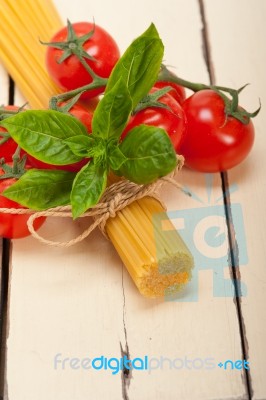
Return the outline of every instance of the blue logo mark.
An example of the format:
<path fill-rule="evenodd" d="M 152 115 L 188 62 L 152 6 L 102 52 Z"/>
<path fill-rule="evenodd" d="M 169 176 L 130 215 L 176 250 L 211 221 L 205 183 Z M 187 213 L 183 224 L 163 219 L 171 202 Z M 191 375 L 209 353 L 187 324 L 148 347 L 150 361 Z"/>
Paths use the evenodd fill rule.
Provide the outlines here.
<path fill-rule="evenodd" d="M 235 290 L 235 285 L 237 285 L 239 296 L 246 296 L 247 292 L 246 285 L 239 280 L 234 282 L 229 278 L 225 278 L 226 269 L 231 265 L 231 257 L 228 236 L 225 205 L 216 203 L 223 201 L 222 197 L 211 203 L 212 176 L 209 173 L 206 177 L 208 204 L 204 206 L 204 202 L 195 194 L 190 192 L 190 196 L 196 200 L 202 202 L 202 207 L 172 211 L 165 213 L 161 213 L 154 216 L 155 236 L 156 242 L 156 230 L 163 229 L 163 222 L 168 217 L 177 228 L 180 235 L 193 255 L 195 265 L 192 275 L 192 280 L 186 290 L 175 298 L 166 300 L 182 301 L 185 302 L 198 300 L 198 286 L 199 272 L 202 270 L 213 270 L 213 297 L 233 297 L 236 295 Z M 238 256 L 238 264 L 242 266 L 248 264 L 248 258 L 243 217 L 241 205 L 238 203 L 232 203 L 230 207 L 234 228 L 235 236 L 233 245 L 235 254 Z M 166 239 L 168 241 L 172 231 L 165 231 Z M 230 194 L 237 189 L 236 184 L 230 188 Z M 157 250 L 159 260 L 159 249 Z M 185 187 L 185 191 L 190 190 Z"/>
<path fill-rule="evenodd" d="M 224 362 L 225 363 L 219 362 L 218 366 L 222 369 L 226 370 L 228 369 L 233 370 L 235 369 L 240 370 L 247 369 L 245 370 L 250 370 L 249 363 L 247 360 L 238 360 L 234 361 L 230 359 L 229 359 Z"/>

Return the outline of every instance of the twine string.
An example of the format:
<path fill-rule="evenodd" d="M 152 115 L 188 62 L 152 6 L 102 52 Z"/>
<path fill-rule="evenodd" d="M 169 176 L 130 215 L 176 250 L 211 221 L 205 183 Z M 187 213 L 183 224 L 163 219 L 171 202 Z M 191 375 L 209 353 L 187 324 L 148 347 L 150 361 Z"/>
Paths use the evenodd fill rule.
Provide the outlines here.
<path fill-rule="evenodd" d="M 180 189 L 182 188 L 174 178 L 175 174 L 183 167 L 183 158 L 179 158 L 178 166 L 176 168 L 170 175 L 163 177 L 151 184 L 145 185 L 140 185 L 124 180 L 112 184 L 106 189 L 99 203 L 94 206 L 79 217 L 91 217 L 95 220 L 90 224 L 88 228 L 75 238 L 65 242 L 57 241 L 52 241 L 41 236 L 34 228 L 34 221 L 41 217 L 65 217 L 72 218 L 72 213 L 71 206 L 60 206 L 41 211 L 35 211 L 25 208 L 0 208 L 0 213 L 4 213 L 21 215 L 29 214 L 30 216 L 27 222 L 28 228 L 33 237 L 45 244 L 60 247 L 69 247 L 80 242 L 90 235 L 97 226 L 106 237 L 107 237 L 105 230 L 106 221 L 110 218 L 114 218 L 118 212 L 133 202 L 147 196 L 157 199 L 163 206 L 165 208 L 159 197 L 158 192 L 162 185 L 166 183 L 169 183 Z"/>

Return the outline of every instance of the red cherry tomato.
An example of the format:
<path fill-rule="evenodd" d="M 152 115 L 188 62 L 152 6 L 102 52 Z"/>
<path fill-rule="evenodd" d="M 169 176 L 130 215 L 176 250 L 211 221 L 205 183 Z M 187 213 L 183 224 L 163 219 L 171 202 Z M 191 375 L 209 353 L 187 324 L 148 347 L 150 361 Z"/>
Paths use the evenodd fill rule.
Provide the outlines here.
<path fill-rule="evenodd" d="M 51 77 L 59 87 L 65 90 L 72 90 L 91 83 L 92 79 L 89 73 L 82 65 L 76 55 L 71 55 L 60 64 L 58 62 L 63 53 L 63 50 L 49 46 L 47 50 L 46 61 L 48 71 Z M 101 27 L 95 25 L 95 29 L 93 35 L 83 45 L 83 49 L 94 59 L 85 59 L 86 62 L 97 75 L 103 78 L 108 78 L 113 68 L 120 56 L 119 50 L 117 45 L 113 38 Z M 75 34 L 80 37 L 92 31 L 94 27 L 93 23 L 85 22 L 72 23 Z M 67 27 L 64 27 L 54 35 L 50 42 L 66 42 L 68 34 Z M 105 88 L 99 88 L 84 93 L 81 98 L 85 99 L 94 97 L 103 92 Z"/>
<path fill-rule="evenodd" d="M 42 169 L 54 169 L 65 170 L 71 172 L 78 172 L 83 166 L 87 164 L 88 160 L 89 159 L 85 159 L 75 163 L 61 166 L 57 165 L 48 164 L 37 159 L 30 155 L 27 155 L 27 159 L 30 165 L 35 168 Z M 91 133 L 91 124 L 93 116 L 93 111 L 89 110 L 78 104 L 76 104 L 70 109 L 69 113 L 78 119 L 84 124 L 88 132 L 88 134 Z M 63 105 L 66 103 L 62 103 L 59 105 Z"/>
<path fill-rule="evenodd" d="M 203 90 L 194 94 L 184 102 L 183 107 L 186 114 L 188 123 L 186 136 L 181 147 L 181 152 L 184 156 L 186 165 L 193 169 L 204 172 L 217 172 L 227 170 L 237 165 L 245 159 L 252 147 L 254 140 L 254 127 L 252 121 L 245 125 L 231 116 L 226 116 L 224 101 L 220 95 L 211 90 Z"/>
<path fill-rule="evenodd" d="M 22 238 L 30 235 L 30 233 L 27 226 L 27 222 L 31 214 L 23 214 L 19 215 L 2 213 L 0 211 L 0 237 L 12 239 Z M 1 195 L 2 192 L 16 182 L 17 179 L 11 178 L 0 180 L 0 208 L 27 208 L 22 206 L 16 202 L 12 201 Z M 34 226 L 35 230 L 39 229 L 44 222 L 47 217 L 40 217 L 34 221 Z M 3 171 L 0 167 L 0 175 L 3 175 Z"/>
<path fill-rule="evenodd" d="M 97 103 L 94 108 L 94 106 L 89 107 L 88 105 L 85 109 L 85 107 L 81 105 L 76 103 L 70 110 L 69 113 L 73 116 L 80 120 L 80 121 L 86 128 L 89 134 L 90 133 L 92 129 L 91 124 L 95 107 L 96 109 Z M 59 106 L 63 106 L 67 103 L 65 102 L 61 102 L 63 103 L 59 103 Z"/>
<path fill-rule="evenodd" d="M 159 81 L 157 82 L 156 82 L 154 86 L 159 89 L 163 88 L 167 86 L 171 86 L 173 89 L 168 92 L 171 96 L 175 98 L 176 101 L 178 101 L 178 103 L 182 105 L 186 98 L 185 88 L 173 82 Z"/>
<path fill-rule="evenodd" d="M 181 145 L 185 135 L 186 129 L 186 117 L 182 108 L 178 102 L 170 95 L 168 93 L 161 97 L 158 101 L 168 106 L 170 109 L 155 107 L 149 107 L 141 110 L 131 117 L 128 124 L 125 129 L 121 136 L 122 140 L 130 130 L 139 125 L 144 124 L 161 128 L 165 130 L 168 134 L 177 153 L 179 153 Z M 159 89 L 154 88 L 150 91 L 153 93 Z"/>
<path fill-rule="evenodd" d="M 12 162 L 12 157 L 16 150 L 18 145 L 17 144 L 12 138 L 9 138 L 7 141 L 0 145 L 0 159 L 3 158 L 5 159 L 5 162 Z M 3 108 L 7 110 L 12 110 L 16 111 L 20 108 L 19 107 L 12 105 L 8 105 Z M 0 128 L 0 140 L 3 139 L 3 136 L 1 136 L 1 132 L 7 132 L 5 128 L 1 127 Z"/>
<path fill-rule="evenodd" d="M 82 99 L 78 101 L 78 104 L 83 106 L 86 110 L 93 112 L 96 108 L 100 100 L 100 96 L 89 99 Z"/>

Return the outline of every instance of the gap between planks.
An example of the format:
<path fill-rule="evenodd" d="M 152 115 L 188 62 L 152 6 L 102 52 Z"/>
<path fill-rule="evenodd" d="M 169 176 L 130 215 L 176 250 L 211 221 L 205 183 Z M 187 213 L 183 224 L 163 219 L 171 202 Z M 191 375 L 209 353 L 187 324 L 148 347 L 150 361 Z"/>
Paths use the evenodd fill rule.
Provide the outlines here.
<path fill-rule="evenodd" d="M 244 318 L 242 312 L 241 295 L 241 276 L 239 266 L 238 246 L 235 231 L 233 218 L 231 208 L 231 203 L 229 185 L 229 181 L 227 172 L 221 172 L 221 179 L 223 196 L 223 200 L 227 225 L 228 235 L 230 254 L 228 254 L 230 273 L 230 277 L 232 281 L 235 295 L 233 300 L 236 307 L 237 317 L 239 325 L 239 329 L 243 359 L 246 360 L 249 358 L 248 349 L 248 341 L 246 333 Z M 210 84 L 214 85 L 216 84 L 215 73 L 215 69 L 212 58 L 207 19 L 206 18 L 204 0 L 198 0 L 202 24 L 202 34 L 203 52 L 204 58 L 208 72 Z M 244 372 L 244 383 L 246 387 L 248 398 L 248 400 L 252 400 L 253 393 L 251 376 L 249 370 L 245 369 Z"/>
<path fill-rule="evenodd" d="M 225 214 L 228 232 L 229 248 L 230 250 L 228 255 L 229 261 L 230 275 L 234 288 L 235 295 L 233 300 L 236 308 L 237 318 L 239 326 L 239 330 L 241 345 L 243 359 L 248 359 L 248 342 L 246 336 L 245 326 L 242 313 L 241 304 L 241 294 L 239 291 L 239 281 L 241 278 L 239 270 L 239 265 L 237 253 L 232 243 L 236 243 L 234 224 L 230 207 L 231 205 L 229 189 L 228 176 L 226 172 L 220 173 L 221 179 L 221 184 L 223 195 L 223 201 L 225 210 Z M 199 7 L 202 24 L 202 47 L 203 55 L 209 78 L 210 84 L 215 84 L 215 68 L 212 60 L 211 49 L 209 38 L 208 26 L 205 14 L 205 7 L 204 0 L 197 0 Z M 122 281 L 123 297 L 124 301 L 123 306 L 123 321 L 125 337 L 125 349 L 123 349 L 120 342 L 122 356 L 126 354 L 129 358 L 129 347 L 127 335 L 126 320 L 126 303 L 122 268 Z M 129 400 L 128 390 L 132 376 L 128 371 L 122 371 L 122 392 L 123 400 Z M 245 369 L 244 382 L 247 393 L 247 399 L 251 400 L 253 391 L 252 388 L 251 377 L 249 371 Z"/>
<path fill-rule="evenodd" d="M 6 351 L 7 325 L 7 313 L 8 303 L 9 271 L 9 264 L 11 244 L 9 239 L 2 239 L 2 250 L 1 269 L 0 282 L 1 280 L 0 297 L 0 341 L 1 345 L 0 358 L 0 400 L 4 399 L 5 385 L 5 373 Z"/>
<path fill-rule="evenodd" d="M 201 8 L 201 12 L 203 27 L 203 48 L 205 59 L 206 65 L 208 69 L 210 80 L 213 79 L 210 77 L 214 76 L 213 68 L 211 66 L 211 56 L 210 47 L 207 40 L 208 37 L 207 26 L 205 19 L 204 6 L 203 0 L 197 0 Z M 124 331 L 125 335 L 125 349 L 123 350 L 121 344 L 121 349 L 125 354 L 129 354 L 129 347 L 127 339 L 126 320 L 126 303 L 124 287 L 123 281 L 124 267 L 122 267 L 122 287 L 124 302 L 122 318 L 123 318 Z M 122 371 L 122 386 L 123 396 L 124 400 L 129 400 L 127 392 L 130 377 L 128 376 L 126 371 Z M 241 306 L 239 299 L 240 298 L 236 298 L 236 307 L 238 302 L 240 305 L 240 309 L 237 310 L 240 327 L 241 328 L 243 322 L 241 318 L 239 318 L 241 313 Z M 230 223 L 229 216 L 227 216 L 227 224 L 229 230 Z M 224 191 L 227 186 L 227 180 L 223 186 Z M 232 273 L 234 273 L 234 266 L 232 260 Z M 243 345 L 242 337 L 241 335 L 241 341 L 245 350 L 245 343 Z M 227 200 L 230 206 L 230 195 Z M 226 199 L 224 196 L 224 203 Z M 226 210 L 226 203 L 225 208 Z"/>
<path fill-rule="evenodd" d="M 1 346 L 0 353 L 0 400 L 3 400 L 5 396 L 5 389 L 6 385 L 5 382 L 6 360 L 6 344 L 8 324 L 7 321 L 8 301 L 9 291 L 9 272 L 11 255 L 11 240 L 2 238 L 2 251 L 1 264 L 0 285 L 1 283 L 0 292 L 0 342 Z M 15 89 L 15 85 L 13 80 L 9 75 L 8 84 L 8 105 L 14 105 Z"/>

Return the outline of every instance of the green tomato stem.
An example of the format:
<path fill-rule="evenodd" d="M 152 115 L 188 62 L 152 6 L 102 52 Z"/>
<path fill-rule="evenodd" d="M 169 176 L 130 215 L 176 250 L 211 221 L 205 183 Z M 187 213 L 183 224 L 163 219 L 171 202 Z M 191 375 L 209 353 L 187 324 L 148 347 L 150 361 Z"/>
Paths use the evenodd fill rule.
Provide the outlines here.
<path fill-rule="evenodd" d="M 0 109 L 0 121 L 5 119 L 9 117 L 17 114 L 18 112 L 18 110 L 10 110 Z M 1 135 L 2 137 L 2 134 Z"/>
<path fill-rule="evenodd" d="M 0 132 L 1 139 L 0 140 L 0 146 L 9 140 L 10 136 L 11 137 L 9 133 L 7 132 Z"/>
<path fill-rule="evenodd" d="M 191 90 L 195 92 L 208 89 L 211 90 L 215 90 L 218 94 L 220 90 L 221 91 L 229 93 L 232 97 L 235 103 L 234 105 L 238 106 L 238 92 L 237 90 L 221 86 L 212 85 L 208 85 L 200 83 L 191 82 L 183 79 L 177 76 L 170 71 L 168 70 L 166 66 L 162 65 L 162 67 L 158 77 L 158 81 L 164 81 L 173 82 Z"/>
<path fill-rule="evenodd" d="M 89 84 L 67 92 L 62 93 L 56 96 L 51 97 L 49 105 L 50 109 L 57 110 L 57 103 L 65 101 L 71 99 L 71 98 L 80 94 L 83 92 L 90 90 L 96 89 L 107 85 L 108 79 L 97 76 L 98 77 L 93 77 L 93 81 Z"/>
<path fill-rule="evenodd" d="M 169 71 L 165 65 L 162 65 L 161 69 L 159 73 L 157 81 L 161 81 L 170 82 L 176 83 L 191 90 L 195 92 L 206 89 L 209 89 L 210 87 L 211 86 L 199 83 L 194 83 L 183 79 L 177 76 L 170 71 Z"/>
<path fill-rule="evenodd" d="M 0 107 L 0 120 L 2 120 L 9 117 L 13 115 L 15 115 L 24 110 L 25 106 L 29 103 L 26 103 L 24 104 L 16 110 L 5 109 L 4 107 Z M 4 136 L 2 133 L 1 136 Z"/>
<path fill-rule="evenodd" d="M 19 164 L 18 166 L 20 159 L 20 148 L 18 145 L 17 148 L 15 152 L 12 157 L 13 163 L 13 169 L 14 175 L 17 175 L 19 171 Z"/>
<path fill-rule="evenodd" d="M 14 178 L 19 179 L 25 172 L 26 158 L 27 160 L 26 153 L 21 159 L 20 156 L 20 147 L 18 146 L 12 158 L 13 159 L 13 163 L 11 166 L 5 163 L 5 159 L 3 157 L 0 161 L 1 168 L 3 169 L 4 173 L 4 174 L 0 176 L 0 180 L 11 178 Z"/>
<path fill-rule="evenodd" d="M 245 110 L 239 108 L 239 93 L 248 85 L 245 85 L 238 90 L 221 86 L 212 85 L 208 85 L 204 84 L 191 82 L 180 78 L 170 71 L 169 71 L 165 65 L 162 65 L 158 77 L 157 81 L 172 82 L 191 90 L 195 92 L 198 92 L 202 90 L 212 90 L 216 92 L 223 100 L 225 104 L 225 112 L 226 116 L 231 116 L 238 120 L 244 124 L 248 124 L 251 118 L 255 117 L 260 111 L 260 107 L 252 113 L 250 113 Z M 231 98 L 228 97 L 225 93 L 229 94 Z"/>
<path fill-rule="evenodd" d="M 77 56 L 79 60 L 88 73 L 89 73 L 93 80 L 101 79 L 101 77 L 99 77 L 87 63 L 88 62 L 86 62 L 84 57 L 77 55 L 79 56 Z"/>

